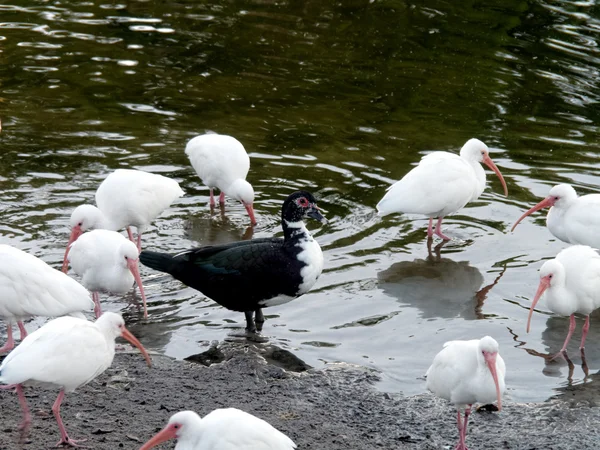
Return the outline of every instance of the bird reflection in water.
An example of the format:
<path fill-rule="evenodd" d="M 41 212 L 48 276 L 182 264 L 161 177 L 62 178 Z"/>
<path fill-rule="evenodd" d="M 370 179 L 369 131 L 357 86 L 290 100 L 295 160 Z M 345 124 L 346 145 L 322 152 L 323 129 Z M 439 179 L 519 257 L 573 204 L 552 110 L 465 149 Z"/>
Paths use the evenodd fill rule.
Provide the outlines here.
<path fill-rule="evenodd" d="M 204 215 L 200 217 L 191 217 L 184 223 L 184 234 L 187 239 L 201 243 L 201 245 L 218 245 L 241 240 L 248 240 L 252 239 L 254 231 L 254 226 L 247 226 L 240 237 L 240 231 L 239 224 L 233 221 L 225 215 L 225 205 L 219 203 L 218 207 L 213 206 L 209 207 L 211 212 L 210 217 Z"/>
<path fill-rule="evenodd" d="M 572 352 L 557 352 L 563 344 L 565 331 L 568 327 L 569 317 L 552 316 L 547 319 L 545 328 L 541 335 L 541 345 L 545 348 L 545 353 L 526 346 L 528 342 L 519 339 L 516 333 L 512 332 L 514 341 L 519 343 L 518 347 L 522 348 L 530 355 L 544 359 L 545 363 L 542 373 L 550 377 L 560 377 L 562 369 L 567 366 L 567 377 L 568 385 L 590 380 L 590 367 L 594 368 L 600 366 L 600 350 L 597 346 L 589 345 L 584 349 L 578 350 L 578 341 L 571 343 Z M 588 335 L 588 343 L 600 342 L 600 331 L 591 326 Z M 580 358 L 583 377 L 578 379 L 574 370 Z M 598 322 L 600 318 L 599 312 L 595 312 L 590 316 L 591 322 Z M 578 326 L 580 329 L 582 320 L 578 317 Z"/>
<path fill-rule="evenodd" d="M 428 258 L 394 263 L 391 267 L 379 273 L 378 278 L 380 286 L 386 294 L 397 298 L 400 302 L 416 307 L 421 311 L 424 318 L 453 318 L 459 316 L 470 320 L 486 318 L 482 308 L 490 291 L 499 281 L 506 269 L 506 265 L 490 284 L 481 287 L 485 279 L 478 269 L 470 265 L 468 261 L 462 261 L 458 262 L 448 258 L 441 258 L 441 249 L 448 242 L 443 242 L 437 245 L 432 249 L 432 240 L 428 239 Z"/>

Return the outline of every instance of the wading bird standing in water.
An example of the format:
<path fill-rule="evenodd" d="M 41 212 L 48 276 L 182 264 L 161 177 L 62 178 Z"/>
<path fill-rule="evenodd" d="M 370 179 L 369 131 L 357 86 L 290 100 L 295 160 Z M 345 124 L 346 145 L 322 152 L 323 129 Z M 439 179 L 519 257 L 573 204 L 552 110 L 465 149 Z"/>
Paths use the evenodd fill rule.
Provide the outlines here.
<path fill-rule="evenodd" d="M 435 234 L 444 240 L 451 239 L 442 233 L 441 225 L 444 217 L 458 211 L 468 203 L 477 199 L 483 193 L 486 183 L 486 175 L 480 163 L 485 164 L 498 175 L 504 190 L 504 195 L 508 193 L 504 178 L 490 157 L 488 147 L 478 139 L 471 139 L 460 149 L 460 155 L 442 151 L 433 152 L 424 156 L 416 167 L 414 168 L 400 180 L 388 188 L 387 193 L 377 205 L 378 215 L 383 216 L 394 213 L 403 213 L 422 214 L 429 217 L 428 238 Z M 433 218 L 438 218 L 434 232 L 433 225 Z"/>

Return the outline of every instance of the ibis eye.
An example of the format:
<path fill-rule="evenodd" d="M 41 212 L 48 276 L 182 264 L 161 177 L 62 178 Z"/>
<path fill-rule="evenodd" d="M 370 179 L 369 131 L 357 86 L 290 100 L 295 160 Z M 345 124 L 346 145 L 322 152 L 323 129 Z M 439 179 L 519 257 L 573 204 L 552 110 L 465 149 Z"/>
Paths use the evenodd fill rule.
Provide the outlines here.
<path fill-rule="evenodd" d="M 82 227 L 80 226 L 83 226 L 83 222 L 79 222 L 78 225 L 78 226 Z"/>
<path fill-rule="evenodd" d="M 179 424 L 174 424 L 173 428 L 175 429 L 179 429 L 180 428 Z"/>
<path fill-rule="evenodd" d="M 123 259 L 128 260 L 128 257 L 126 256 L 123 257 L 125 258 Z"/>

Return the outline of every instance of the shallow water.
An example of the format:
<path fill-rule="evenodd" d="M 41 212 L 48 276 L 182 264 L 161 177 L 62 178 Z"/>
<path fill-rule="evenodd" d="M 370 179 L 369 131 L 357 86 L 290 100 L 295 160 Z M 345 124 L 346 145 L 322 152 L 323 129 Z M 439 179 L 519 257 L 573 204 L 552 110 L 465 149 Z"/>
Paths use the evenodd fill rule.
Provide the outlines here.
<path fill-rule="evenodd" d="M 384 372 L 380 389 L 411 394 L 425 391 L 423 374 L 444 341 L 493 335 L 499 342 L 508 370 L 509 396 L 516 401 L 539 401 L 561 393 L 567 385 L 587 382 L 577 349 L 579 330 L 569 348 L 573 366 L 571 375 L 566 360 L 550 361 L 542 356 L 560 349 L 569 321 L 550 315 L 542 302 L 527 335 L 524 326 L 542 262 L 564 248 L 544 227 L 543 215 L 534 215 L 510 233 L 513 222 L 558 182 L 572 183 L 581 194 L 597 191 L 599 159 L 597 136 L 599 9 L 591 2 L 457 2 L 347 1 L 237 1 L 204 3 L 141 1 L 124 3 L 28 1 L 0 5 L 0 117 L 2 121 L 0 173 L 1 241 L 32 252 L 58 268 L 67 239 L 69 213 L 78 204 L 92 201 L 95 189 L 108 172 L 122 166 L 162 173 L 178 180 L 187 194 L 164 213 L 145 237 L 145 248 L 170 251 L 250 237 L 244 207 L 228 199 L 224 214 L 208 210 L 208 190 L 201 185 L 182 151 L 188 139 L 208 130 L 236 136 L 253 158 L 249 180 L 257 190 L 255 238 L 280 233 L 278 221 L 282 199 L 293 190 L 304 187 L 316 193 L 331 222 L 327 225 L 309 224 L 325 253 L 325 270 L 314 289 L 299 300 L 267 310 L 265 332 L 273 343 L 288 348 L 314 367 L 345 360 Z M 509 185 L 509 197 L 502 196 L 500 182 L 488 170 L 488 188 L 480 199 L 444 222 L 453 241 L 429 255 L 425 238 L 426 218 L 415 216 L 376 217 L 374 207 L 389 184 L 402 176 L 429 150 L 457 150 L 471 136 L 485 141 Z M 142 268 L 151 316 L 146 324 L 132 297 L 103 296 L 105 309 L 125 312 L 131 328 L 148 347 L 181 358 L 203 350 L 211 340 L 221 340 L 244 325 L 243 315 L 228 311 L 169 277 Z M 600 370 L 600 329 L 594 316 L 585 354 L 590 375 Z"/>

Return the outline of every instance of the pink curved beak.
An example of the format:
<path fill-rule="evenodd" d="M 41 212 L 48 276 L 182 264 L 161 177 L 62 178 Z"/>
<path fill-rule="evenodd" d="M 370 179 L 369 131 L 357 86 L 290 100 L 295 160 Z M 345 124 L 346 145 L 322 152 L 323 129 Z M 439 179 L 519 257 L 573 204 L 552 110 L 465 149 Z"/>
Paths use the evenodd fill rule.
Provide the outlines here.
<path fill-rule="evenodd" d="M 138 348 L 144 357 L 147 363 L 148 367 L 151 367 L 151 360 L 149 355 L 146 350 L 137 338 L 128 330 L 123 326 L 122 331 L 121 337 L 122 337 L 128 341 L 133 345 Z"/>
<path fill-rule="evenodd" d="M 553 206 L 555 201 L 553 197 L 549 196 L 524 213 L 515 223 L 511 229 L 511 233 L 515 229 L 518 224 L 526 217 L 534 212 L 547 207 L 551 207 Z"/>
<path fill-rule="evenodd" d="M 83 232 L 80 225 L 75 225 L 72 229 L 68 242 L 65 252 L 62 267 L 62 272 L 67 274 L 69 265 L 68 256 L 71 245 L 80 237 Z"/>
<path fill-rule="evenodd" d="M 484 352 L 484 357 L 493 379 L 496 387 L 497 400 L 497 404 L 498 410 L 502 410 L 501 396 L 496 366 L 497 353 L 492 353 Z"/>
<path fill-rule="evenodd" d="M 140 450 L 149 450 L 164 442 L 168 441 L 168 440 L 176 438 L 176 430 L 172 427 L 168 425 L 162 430 L 154 436 L 141 447 Z"/>
<path fill-rule="evenodd" d="M 257 223 L 254 213 L 253 206 L 254 205 L 250 204 L 243 203 L 244 206 L 249 216 L 251 221 L 251 225 L 255 226 Z"/>
<path fill-rule="evenodd" d="M 146 298 L 141 278 L 139 272 L 138 259 L 132 260 L 134 259 L 128 259 L 127 262 L 128 267 L 133 276 L 137 284 L 143 301 L 144 311 L 144 318 L 148 317 Z"/>
<path fill-rule="evenodd" d="M 530 323 L 534 309 L 536 305 L 545 291 L 550 287 L 550 280 L 549 276 L 541 277 L 539 285 L 532 303 L 530 309 L 527 322 L 527 326 L 526 330 L 528 334 L 530 330 Z"/>
<path fill-rule="evenodd" d="M 487 154 L 486 154 L 483 159 L 483 163 L 487 165 L 490 169 L 494 171 L 499 178 L 503 187 L 504 191 L 504 195 L 507 196 L 508 194 L 507 186 L 505 181 L 501 173 L 495 164 Z"/>

